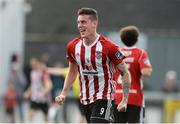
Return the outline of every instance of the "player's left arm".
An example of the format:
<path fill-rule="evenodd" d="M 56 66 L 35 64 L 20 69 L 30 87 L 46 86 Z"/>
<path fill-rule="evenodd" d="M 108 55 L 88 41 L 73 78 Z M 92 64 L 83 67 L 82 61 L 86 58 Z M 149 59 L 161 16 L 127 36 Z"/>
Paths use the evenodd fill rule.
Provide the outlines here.
<path fill-rule="evenodd" d="M 147 68 L 143 68 L 141 69 L 141 73 L 143 76 L 147 76 L 147 77 L 151 76 L 152 70 L 152 68 L 150 67 L 145 67 Z"/>
<path fill-rule="evenodd" d="M 123 98 L 121 102 L 118 106 L 118 108 L 117 106 L 118 111 L 126 111 L 128 99 L 129 92 L 130 86 L 130 82 L 131 82 L 130 78 L 130 74 L 126 65 L 124 61 L 125 57 L 122 53 L 119 47 L 115 45 L 111 44 L 108 46 L 110 46 L 109 55 L 110 60 L 116 65 L 117 65 L 117 67 L 122 77 L 122 81 L 123 93 Z"/>
<path fill-rule="evenodd" d="M 139 58 L 139 63 L 141 70 L 142 77 L 143 76 L 147 76 L 147 77 L 151 76 L 152 70 L 152 66 L 149 59 L 148 54 L 145 50 L 142 50 L 142 55 L 140 59 Z"/>
<path fill-rule="evenodd" d="M 122 82 L 123 80 L 122 84 L 123 82 L 122 88 L 123 86 L 124 99 L 123 97 L 124 102 L 127 102 L 128 100 L 128 96 L 131 83 L 130 74 L 130 73 L 124 61 L 123 61 L 117 65 L 118 68 L 122 77 Z"/>

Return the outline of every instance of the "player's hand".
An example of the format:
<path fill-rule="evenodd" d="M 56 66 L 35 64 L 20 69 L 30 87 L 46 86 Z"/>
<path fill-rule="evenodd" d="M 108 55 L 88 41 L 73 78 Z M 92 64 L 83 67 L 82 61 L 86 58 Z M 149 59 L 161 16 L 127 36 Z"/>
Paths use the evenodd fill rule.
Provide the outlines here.
<path fill-rule="evenodd" d="M 57 104 L 62 105 L 63 104 L 65 100 L 65 96 L 64 95 L 60 95 L 55 98 L 56 103 L 59 103 Z"/>
<path fill-rule="evenodd" d="M 122 100 L 118 105 L 117 108 L 119 112 L 126 112 L 127 108 L 127 101 L 126 100 Z"/>

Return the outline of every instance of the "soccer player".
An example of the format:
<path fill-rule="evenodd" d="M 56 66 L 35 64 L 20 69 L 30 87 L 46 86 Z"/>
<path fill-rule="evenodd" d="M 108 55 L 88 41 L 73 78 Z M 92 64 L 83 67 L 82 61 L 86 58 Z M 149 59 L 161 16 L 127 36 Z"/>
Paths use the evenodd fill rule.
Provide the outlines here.
<path fill-rule="evenodd" d="M 113 74 L 113 70 L 116 66 L 122 73 L 123 79 L 123 88 L 124 94 L 123 101 L 118 105 L 117 109 L 120 111 L 125 111 L 126 109 L 128 95 L 130 82 L 129 77 L 129 72 L 123 60 L 125 58 L 118 48 L 118 46 L 113 43 L 108 39 L 101 35 L 96 32 L 98 23 L 97 11 L 91 8 L 81 8 L 78 12 L 77 24 L 80 33 L 80 37 L 78 37 L 68 43 L 67 48 L 67 58 L 69 62 L 69 71 L 66 77 L 63 89 L 59 96 L 55 98 L 56 102 L 62 105 L 68 92 L 79 71 L 80 89 L 80 100 L 88 123 L 99 123 L 97 122 L 106 123 L 110 123 L 113 119 L 113 112 L 111 111 L 114 106 L 113 104 L 114 94 L 115 89 L 114 88 Z"/>
<path fill-rule="evenodd" d="M 136 45 L 136 44 L 138 41 L 139 31 L 137 27 L 133 26 L 129 26 L 122 28 L 120 31 L 120 37 L 125 46 L 127 46 L 121 49 L 122 52 L 125 56 L 125 62 L 127 65 L 130 72 L 131 80 L 131 85 L 129 93 L 128 101 L 127 110 L 126 112 L 118 112 L 118 110 L 115 110 L 114 112 L 115 118 L 115 122 L 120 123 L 138 123 L 142 122 L 143 112 L 145 115 L 144 110 L 144 103 L 143 86 L 141 78 L 143 76 L 150 76 L 152 71 L 152 69 L 148 56 L 147 52 L 145 50 L 137 48 Z M 120 77 L 117 85 L 115 97 L 116 107 L 122 99 L 123 94 L 122 93 L 122 87 L 121 80 Z"/>
<path fill-rule="evenodd" d="M 52 82 L 49 75 L 46 70 L 46 66 L 44 62 L 41 60 L 37 58 L 32 58 L 30 63 L 31 63 L 32 68 L 31 75 L 31 83 L 29 87 L 25 93 L 24 94 L 25 99 L 30 98 L 30 102 L 29 121 L 32 121 L 34 116 L 35 116 L 36 112 L 36 110 L 41 110 L 43 112 L 44 116 L 44 121 L 47 122 L 48 122 L 48 112 L 50 100 L 50 94 L 52 87 Z"/>

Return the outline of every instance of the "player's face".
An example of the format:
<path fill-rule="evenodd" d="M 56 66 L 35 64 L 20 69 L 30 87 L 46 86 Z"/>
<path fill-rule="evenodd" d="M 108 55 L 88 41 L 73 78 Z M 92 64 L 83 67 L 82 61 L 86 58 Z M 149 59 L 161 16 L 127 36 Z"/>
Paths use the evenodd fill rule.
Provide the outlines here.
<path fill-rule="evenodd" d="M 86 38 L 92 35 L 96 34 L 97 21 L 91 19 L 89 15 L 79 15 L 77 20 L 78 28 L 79 31 L 82 38 Z"/>

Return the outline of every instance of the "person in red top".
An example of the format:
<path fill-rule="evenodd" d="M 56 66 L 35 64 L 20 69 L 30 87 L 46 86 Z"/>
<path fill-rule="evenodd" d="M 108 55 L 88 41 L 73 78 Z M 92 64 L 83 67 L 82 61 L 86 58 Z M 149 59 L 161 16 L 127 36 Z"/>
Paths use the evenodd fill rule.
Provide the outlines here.
<path fill-rule="evenodd" d="M 136 47 L 136 43 L 138 42 L 139 31 L 137 27 L 133 26 L 129 26 L 122 28 L 120 31 L 120 37 L 122 41 L 125 45 L 127 47 L 123 47 L 121 50 L 121 51 L 125 56 L 125 62 L 127 65 L 130 72 L 131 82 L 131 84 L 128 99 L 127 111 L 125 112 L 118 112 L 116 109 L 114 112 L 115 118 L 115 122 L 122 123 L 139 123 L 143 121 L 142 118 L 144 103 L 143 85 L 142 82 L 141 77 L 144 76 L 150 76 L 152 71 L 152 67 L 149 60 L 147 52 L 144 50 Z M 117 72 L 115 76 L 115 77 L 118 83 L 117 82 L 115 97 L 115 102 L 117 106 L 121 101 L 123 97 L 122 91 L 121 78 Z"/>
<path fill-rule="evenodd" d="M 76 78 L 78 71 L 79 73 L 80 95 L 80 101 L 88 123 L 96 123 L 100 122 L 101 123 L 112 122 L 113 118 L 112 116 L 113 114 L 112 110 L 114 106 L 114 96 L 115 88 L 114 90 L 115 84 L 113 78 L 114 71 L 115 65 L 120 70 L 123 78 L 124 78 L 123 82 L 124 86 L 123 90 L 124 96 L 122 102 L 116 107 L 120 111 L 125 111 L 126 109 L 130 83 L 129 72 L 124 61 L 124 55 L 120 51 L 118 46 L 105 37 L 101 35 L 96 32 L 98 22 L 97 11 L 91 8 L 81 8 L 78 12 L 78 17 L 77 21 L 78 27 L 80 33 L 80 37 L 76 38 L 68 43 L 67 48 L 67 58 L 69 62 L 69 71 L 66 77 L 63 89 L 60 95 L 55 98 L 56 102 L 61 105 L 64 101 L 69 89 Z"/>
<path fill-rule="evenodd" d="M 4 103 L 6 111 L 6 114 L 10 117 L 11 121 L 11 123 L 15 123 L 15 111 L 14 113 L 17 101 L 18 94 L 13 83 L 10 81 L 9 81 L 8 85 L 4 98 Z"/>

